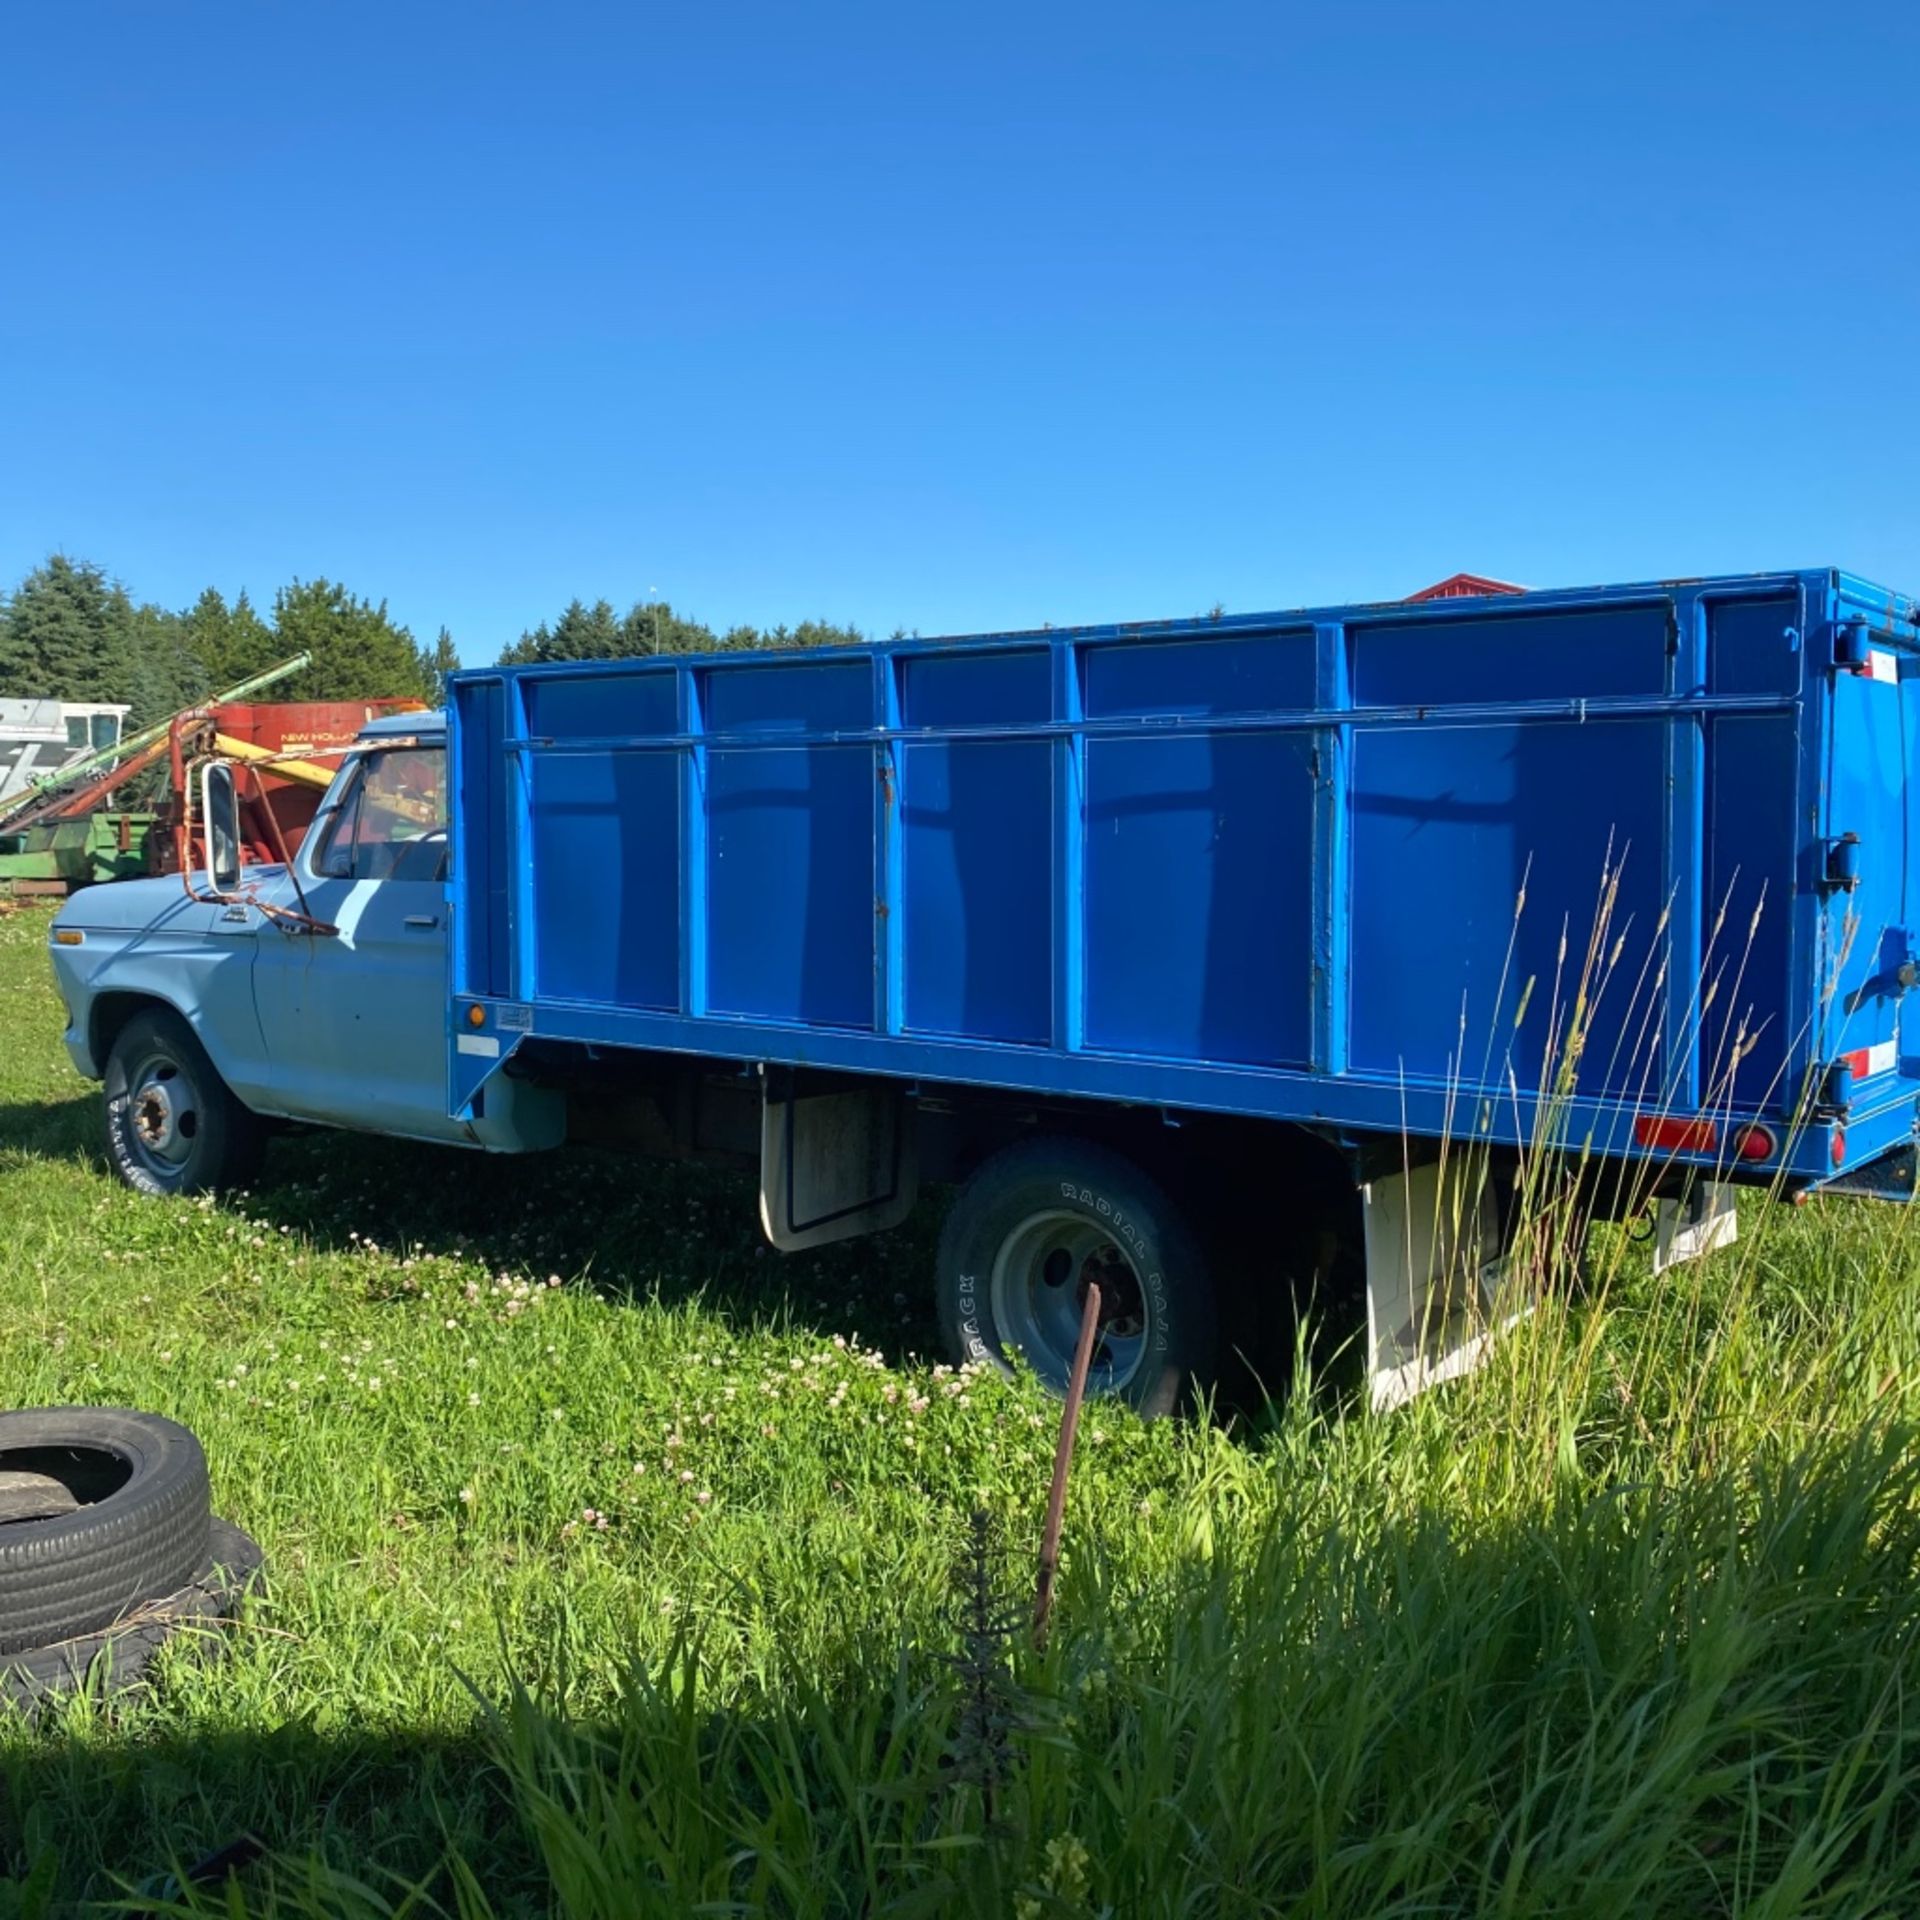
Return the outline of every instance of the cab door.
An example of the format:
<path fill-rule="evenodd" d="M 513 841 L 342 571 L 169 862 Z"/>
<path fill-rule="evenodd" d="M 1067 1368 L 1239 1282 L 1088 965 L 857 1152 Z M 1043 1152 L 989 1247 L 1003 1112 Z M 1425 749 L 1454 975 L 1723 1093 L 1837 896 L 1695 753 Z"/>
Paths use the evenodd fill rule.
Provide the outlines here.
<path fill-rule="evenodd" d="M 268 1052 L 272 1105 L 280 1113 L 369 1130 L 432 1139 L 470 1141 L 468 1129 L 448 1117 L 446 1049 L 447 964 L 445 750 L 441 742 L 406 739 L 358 755 L 328 795 L 297 858 L 311 913 L 338 933 L 263 935 L 255 968 L 256 994 Z"/>

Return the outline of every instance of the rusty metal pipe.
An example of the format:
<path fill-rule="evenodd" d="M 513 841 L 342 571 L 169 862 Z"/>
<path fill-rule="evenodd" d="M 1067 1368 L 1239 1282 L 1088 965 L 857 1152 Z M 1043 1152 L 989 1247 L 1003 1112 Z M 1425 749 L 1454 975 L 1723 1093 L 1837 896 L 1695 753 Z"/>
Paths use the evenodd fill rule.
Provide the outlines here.
<path fill-rule="evenodd" d="M 1042 1538 L 1033 1625 L 1036 1648 L 1044 1645 L 1057 1569 L 1069 1471 L 1100 1312 L 1101 1291 L 1097 1283 L 1088 1282 L 1079 1334 L 1065 1399 Z"/>

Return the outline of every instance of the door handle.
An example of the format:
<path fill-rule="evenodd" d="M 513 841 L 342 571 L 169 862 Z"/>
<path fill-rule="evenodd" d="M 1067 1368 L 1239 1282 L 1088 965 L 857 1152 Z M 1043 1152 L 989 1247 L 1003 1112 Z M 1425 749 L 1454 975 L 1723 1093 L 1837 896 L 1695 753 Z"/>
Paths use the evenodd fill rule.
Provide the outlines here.
<path fill-rule="evenodd" d="M 408 928 L 431 929 L 436 927 L 438 923 L 437 916 L 429 915 L 414 914 L 405 917 L 404 923 Z"/>

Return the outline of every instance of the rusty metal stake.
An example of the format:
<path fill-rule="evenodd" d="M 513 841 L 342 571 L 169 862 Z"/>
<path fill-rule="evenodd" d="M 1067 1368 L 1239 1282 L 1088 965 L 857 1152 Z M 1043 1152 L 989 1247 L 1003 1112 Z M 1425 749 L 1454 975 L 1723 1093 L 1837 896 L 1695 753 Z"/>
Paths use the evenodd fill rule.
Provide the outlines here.
<path fill-rule="evenodd" d="M 1100 1286 L 1089 1281 L 1077 1345 L 1064 1404 L 1041 1548 L 1033 1627 L 1036 1647 L 1044 1646 L 1057 1567 L 1070 1466 L 1097 1327 L 1101 1298 Z"/>

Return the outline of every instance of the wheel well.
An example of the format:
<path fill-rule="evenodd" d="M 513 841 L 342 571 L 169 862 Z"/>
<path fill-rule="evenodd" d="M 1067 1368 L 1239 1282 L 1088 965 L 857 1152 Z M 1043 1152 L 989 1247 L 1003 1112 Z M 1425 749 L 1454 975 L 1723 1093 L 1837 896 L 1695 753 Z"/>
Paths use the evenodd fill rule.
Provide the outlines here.
<path fill-rule="evenodd" d="M 121 991 L 100 994 L 93 1002 L 89 1016 L 88 1049 L 96 1066 L 104 1072 L 106 1059 L 119 1035 L 132 1018 L 143 1011 L 158 1010 L 178 1015 L 178 1010 L 155 994 Z"/>

